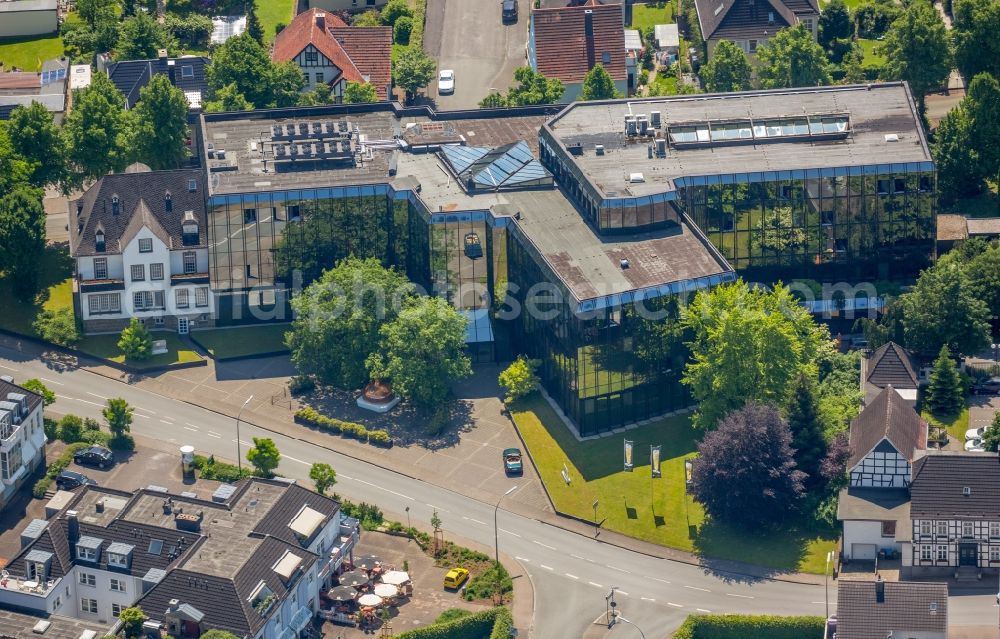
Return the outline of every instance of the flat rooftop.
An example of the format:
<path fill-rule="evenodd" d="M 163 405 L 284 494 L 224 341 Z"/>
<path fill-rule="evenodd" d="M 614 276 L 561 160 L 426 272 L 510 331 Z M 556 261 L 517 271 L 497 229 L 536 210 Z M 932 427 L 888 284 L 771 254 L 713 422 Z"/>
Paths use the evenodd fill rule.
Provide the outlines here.
<path fill-rule="evenodd" d="M 103 624 L 93 621 L 53 615 L 46 617 L 42 617 L 4 609 L 0 609 L 0 636 L 21 639 L 29 639 L 43 637 L 47 639 L 78 639 L 87 631 L 93 631 L 98 638 L 105 636 L 110 628 L 110 624 Z M 33 632 L 34 625 L 43 620 L 47 621 L 51 624 L 44 634 L 37 634 Z"/>
<path fill-rule="evenodd" d="M 573 103 L 544 126 L 564 148 L 579 144 L 583 151 L 571 159 L 606 197 L 636 197 L 675 190 L 678 178 L 756 172 L 932 161 L 908 88 L 902 83 L 807 88 L 723 94 L 664 97 L 647 99 Z M 665 157 L 649 157 L 649 147 L 654 137 L 626 139 L 625 116 L 644 114 L 660 111 L 662 124 L 655 132 L 655 138 L 664 137 L 668 125 L 750 120 L 756 123 L 769 119 L 825 115 L 848 115 L 849 131 L 843 139 L 801 137 L 708 145 L 679 148 L 669 144 Z M 636 183 L 629 180 L 632 173 L 642 173 L 645 181 Z M 595 154 L 595 145 L 604 145 L 604 155 Z"/>

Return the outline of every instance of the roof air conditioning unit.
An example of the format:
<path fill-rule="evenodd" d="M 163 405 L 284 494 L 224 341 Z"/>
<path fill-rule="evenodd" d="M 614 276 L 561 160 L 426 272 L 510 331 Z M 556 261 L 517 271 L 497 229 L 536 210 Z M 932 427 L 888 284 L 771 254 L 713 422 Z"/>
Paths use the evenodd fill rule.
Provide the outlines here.
<path fill-rule="evenodd" d="M 649 115 L 650 115 L 650 121 L 651 125 L 655 128 L 660 128 L 662 122 L 661 117 L 661 111 L 651 111 Z"/>
<path fill-rule="evenodd" d="M 630 267 L 630 263 L 628 259 L 620 259 L 620 267 L 622 270 L 626 270 Z"/>
<path fill-rule="evenodd" d="M 595 145 L 595 151 L 596 155 L 601 156 L 605 155 L 605 150 L 604 145 L 598 144 L 599 145 Z"/>
<path fill-rule="evenodd" d="M 629 174 L 629 183 L 641 183 L 645 182 L 643 173 L 639 172 Z"/>
<path fill-rule="evenodd" d="M 659 157 L 665 157 L 667 153 L 666 139 L 662 138 L 655 139 L 656 155 Z"/>
<path fill-rule="evenodd" d="M 898 142 L 899 138 L 898 134 L 885 134 L 884 138 L 885 142 Z"/>
<path fill-rule="evenodd" d="M 640 135 L 644 136 L 648 134 L 650 126 L 649 119 L 645 114 L 641 114 L 636 117 L 638 130 Z"/>
<path fill-rule="evenodd" d="M 637 133 L 637 127 L 636 120 L 634 116 L 626 116 L 625 121 L 625 128 L 627 136 L 635 136 Z"/>

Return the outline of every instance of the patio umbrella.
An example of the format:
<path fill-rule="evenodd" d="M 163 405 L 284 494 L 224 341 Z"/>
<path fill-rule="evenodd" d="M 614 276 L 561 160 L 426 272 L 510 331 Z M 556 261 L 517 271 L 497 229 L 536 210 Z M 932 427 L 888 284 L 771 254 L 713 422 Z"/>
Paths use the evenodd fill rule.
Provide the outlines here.
<path fill-rule="evenodd" d="M 396 586 L 384 583 L 375 584 L 373 591 L 375 595 L 385 598 L 395 597 L 398 593 Z"/>
<path fill-rule="evenodd" d="M 360 558 L 354 562 L 356 568 L 368 571 L 372 570 L 373 568 L 382 563 L 382 559 L 374 555 L 368 555 Z"/>
<path fill-rule="evenodd" d="M 355 570 L 342 574 L 339 578 L 341 585 L 353 587 L 358 587 L 369 583 L 370 579 L 368 575 L 363 570 Z"/>
<path fill-rule="evenodd" d="M 382 583 L 398 586 L 404 584 L 410 581 L 410 577 L 407 572 L 401 571 L 387 571 L 382 577 Z"/>
<path fill-rule="evenodd" d="M 383 603 L 383 599 L 379 596 L 374 594 L 369 593 L 361 596 L 358 601 L 360 605 L 365 606 L 371 606 L 375 607 L 379 606 Z"/>
<path fill-rule="evenodd" d="M 342 585 L 330 589 L 327 593 L 328 598 L 334 601 L 341 602 L 352 601 L 356 598 L 358 593 L 355 588 L 347 585 Z"/>

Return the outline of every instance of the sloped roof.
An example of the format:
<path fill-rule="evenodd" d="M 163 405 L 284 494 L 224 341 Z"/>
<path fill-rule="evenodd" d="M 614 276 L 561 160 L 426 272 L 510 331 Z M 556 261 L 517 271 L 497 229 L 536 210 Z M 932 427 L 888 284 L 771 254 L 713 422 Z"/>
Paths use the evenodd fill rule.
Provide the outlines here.
<path fill-rule="evenodd" d="M 858 581 L 842 580 L 838 586 L 837 609 L 837 639 L 884 639 L 893 632 L 905 631 L 939 633 L 946 633 L 948 622 L 948 587 L 943 583 L 895 582 L 880 582 L 884 592 L 884 601 L 877 602 L 876 581 Z"/>
<path fill-rule="evenodd" d="M 928 425 L 902 397 L 889 385 L 871 402 L 862 411 L 850 424 L 850 443 L 851 455 L 848 465 L 848 469 L 855 467 L 879 442 L 886 438 L 899 453 L 910 462 L 914 460 L 916 451 L 926 449 Z"/>
<path fill-rule="evenodd" d="M 963 518 L 996 519 L 1000 497 L 1000 464 L 996 453 L 976 453 L 932 451 L 915 462 L 911 487 L 911 515 L 914 519 L 933 518 Z M 970 487 L 970 495 L 964 495 L 964 487 Z"/>
<path fill-rule="evenodd" d="M 619 81 L 628 78 L 625 63 L 625 46 L 622 4 L 602 5 L 592 1 L 585 5 L 559 8 L 534 10 L 531 15 L 535 47 L 537 71 L 550 78 L 558 78 L 564 83 L 579 83 L 597 63 L 601 63 L 613 79 Z M 586 24 L 586 12 L 591 12 L 593 36 L 588 38 Z M 605 53 L 609 62 L 604 63 Z"/>
<path fill-rule="evenodd" d="M 899 389 L 915 389 L 920 385 L 912 358 L 904 348 L 894 342 L 890 341 L 875 351 L 868 359 L 866 381 L 880 388 L 884 388 L 889 385 Z"/>
<path fill-rule="evenodd" d="M 819 7 L 815 0 L 695 0 L 700 25 L 703 37 L 706 41 L 712 39 L 728 39 L 765 38 L 775 34 L 777 30 L 796 24 L 798 20 L 797 14 L 819 14 Z"/>
<path fill-rule="evenodd" d="M 131 108 L 138 102 L 140 90 L 147 86 L 154 75 L 167 75 L 171 80 L 172 84 L 187 94 L 197 92 L 204 99 L 207 94 L 208 87 L 205 69 L 210 62 L 209 58 L 201 56 L 186 56 L 179 58 L 170 58 L 122 61 L 109 64 L 107 74 L 118 90 L 125 96 L 127 108 Z M 184 78 L 183 67 L 191 67 L 191 75 Z"/>
<path fill-rule="evenodd" d="M 329 31 L 367 81 L 374 86 L 379 100 L 388 100 L 388 88 L 391 82 L 391 66 L 392 32 L 391 27 L 330 27 Z"/>
<path fill-rule="evenodd" d="M 120 237 L 120 244 L 122 248 L 128 245 L 144 227 L 148 229 L 169 248 L 171 244 L 170 234 L 166 230 L 158 218 L 152 214 L 144 200 L 140 199 L 130 217 L 129 222 L 125 230 Z"/>
<path fill-rule="evenodd" d="M 23 72 L 0 72 L 0 89 L 41 89 L 41 73 Z"/>

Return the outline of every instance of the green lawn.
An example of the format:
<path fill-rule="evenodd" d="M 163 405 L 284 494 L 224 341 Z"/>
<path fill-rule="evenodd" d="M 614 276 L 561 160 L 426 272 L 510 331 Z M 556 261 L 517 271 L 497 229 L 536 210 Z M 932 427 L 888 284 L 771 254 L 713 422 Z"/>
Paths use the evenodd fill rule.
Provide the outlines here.
<path fill-rule="evenodd" d="M 643 31 L 650 29 L 657 24 L 670 24 L 675 22 L 674 15 L 674 6 L 672 2 L 649 2 L 645 4 L 635 4 L 632 8 L 632 20 L 631 29 L 636 29 Z"/>
<path fill-rule="evenodd" d="M 264 32 L 265 40 L 268 42 L 274 41 L 276 24 L 282 23 L 286 24 L 290 23 L 294 15 L 295 0 L 257 0 L 257 12 Z"/>
<path fill-rule="evenodd" d="M 125 357 L 117 345 L 120 336 L 116 334 L 98 335 L 87 336 L 76 346 L 77 350 L 90 355 L 110 360 L 119 364 L 126 363 L 131 367 L 139 370 L 197 361 L 203 359 L 173 332 L 156 331 L 151 333 L 154 340 L 165 340 L 168 350 L 166 354 L 154 356 L 147 360 L 139 362 L 129 360 L 125 362 Z"/>
<path fill-rule="evenodd" d="M 666 69 L 662 69 L 661 72 L 658 72 L 654 82 L 650 86 L 650 95 L 676 95 L 678 92 L 678 80 L 676 76 L 670 74 Z"/>
<path fill-rule="evenodd" d="M 220 360 L 244 356 L 287 351 L 284 341 L 284 335 L 290 328 L 290 324 L 279 324 L 244 327 L 234 327 L 192 332 L 192 339 L 205 348 L 215 359 Z"/>
<path fill-rule="evenodd" d="M 62 56 L 64 49 L 61 37 L 57 34 L 42 36 L 34 36 L 23 38 L 8 38 L 0 39 L 0 65 L 7 70 L 15 66 L 27 71 L 40 71 L 44 61 Z"/>
<path fill-rule="evenodd" d="M 877 40 L 859 38 L 857 41 L 864 52 L 864 57 L 863 66 L 866 67 L 880 66 L 885 64 L 886 60 L 885 56 L 875 51 L 876 47 L 880 46 L 882 43 Z"/>
<path fill-rule="evenodd" d="M 546 401 L 537 394 L 510 407 L 512 415 L 554 503 L 560 511 L 589 520 L 593 518 L 592 502 L 599 500 L 598 518 L 604 527 L 655 543 L 698 553 L 708 557 L 743 561 L 782 570 L 823 573 L 826 552 L 834 548 L 836 541 L 833 531 L 823 534 L 800 530 L 773 531 L 760 535 L 705 521 L 702 508 L 684 493 L 684 458 L 694 454 L 698 433 L 691 426 L 687 416 L 672 417 L 629 431 L 624 435 L 583 442 L 577 441 L 560 421 Z M 648 450 L 651 444 L 662 445 L 662 477 L 654 481 L 649 474 Z M 627 437 L 635 443 L 635 467 L 633 472 L 624 472 L 622 466 L 622 439 Z M 572 484 L 566 485 L 560 476 L 564 463 L 568 469 Z"/>
<path fill-rule="evenodd" d="M 20 302 L 13 296 L 11 282 L 6 278 L 0 278 L 0 299 L 9 301 L 0 314 L 0 328 L 27 335 L 35 335 L 32 325 L 37 315 L 43 310 L 57 310 L 61 308 L 72 308 L 72 260 L 65 249 L 49 246 L 46 250 L 42 260 L 39 279 L 40 291 L 32 302 Z"/>
<path fill-rule="evenodd" d="M 961 412 L 956 415 L 939 418 L 934 417 L 926 410 L 921 411 L 921 415 L 928 423 L 931 426 L 941 427 L 946 429 L 950 436 L 964 443 L 965 439 L 965 434 L 969 427 L 969 409 L 967 405 Z"/>

